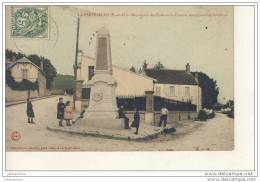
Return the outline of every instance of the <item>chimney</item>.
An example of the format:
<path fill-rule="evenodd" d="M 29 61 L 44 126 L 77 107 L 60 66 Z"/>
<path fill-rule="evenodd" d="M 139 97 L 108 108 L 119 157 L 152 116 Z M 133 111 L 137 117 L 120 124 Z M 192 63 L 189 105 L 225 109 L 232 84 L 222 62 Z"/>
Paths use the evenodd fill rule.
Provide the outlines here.
<path fill-rule="evenodd" d="M 186 73 L 190 74 L 190 64 L 188 62 L 186 65 Z"/>
<path fill-rule="evenodd" d="M 195 79 L 198 84 L 199 84 L 199 79 L 198 72 L 196 72 L 195 75 Z"/>
<path fill-rule="evenodd" d="M 40 64 L 40 68 L 43 72 L 43 61 L 41 61 Z"/>

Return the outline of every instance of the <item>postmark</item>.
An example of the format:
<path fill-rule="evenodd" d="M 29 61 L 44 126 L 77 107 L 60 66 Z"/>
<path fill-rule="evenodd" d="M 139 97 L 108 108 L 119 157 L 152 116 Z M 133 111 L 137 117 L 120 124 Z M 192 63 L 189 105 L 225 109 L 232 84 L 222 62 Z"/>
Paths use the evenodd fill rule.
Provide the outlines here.
<path fill-rule="evenodd" d="M 48 12 L 48 7 L 34 7 L 28 6 L 30 7 L 13 7 L 12 10 L 12 16 L 11 20 L 12 22 L 11 31 L 11 35 L 12 37 L 31 38 L 48 38 L 49 21 Z"/>

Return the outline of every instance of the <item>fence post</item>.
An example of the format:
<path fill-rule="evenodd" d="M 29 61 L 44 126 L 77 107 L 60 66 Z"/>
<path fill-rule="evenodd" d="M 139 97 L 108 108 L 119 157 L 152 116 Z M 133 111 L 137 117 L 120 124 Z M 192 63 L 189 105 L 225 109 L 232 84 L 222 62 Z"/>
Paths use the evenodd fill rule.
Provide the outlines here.
<path fill-rule="evenodd" d="M 146 103 L 145 119 L 145 122 L 148 123 L 152 124 L 154 121 L 154 115 L 153 111 L 154 103 L 153 95 L 154 91 L 145 91 Z"/>

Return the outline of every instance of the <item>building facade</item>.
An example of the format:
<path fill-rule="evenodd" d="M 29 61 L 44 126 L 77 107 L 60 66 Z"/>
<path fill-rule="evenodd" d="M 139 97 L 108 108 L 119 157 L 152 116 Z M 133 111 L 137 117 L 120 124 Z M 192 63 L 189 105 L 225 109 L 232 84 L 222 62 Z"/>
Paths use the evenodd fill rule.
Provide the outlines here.
<path fill-rule="evenodd" d="M 8 101 L 21 100 L 27 99 L 28 97 L 33 98 L 38 97 L 42 97 L 46 95 L 46 78 L 43 72 L 43 64 L 41 64 L 41 68 L 36 65 L 30 61 L 30 60 L 25 57 L 22 58 L 16 61 L 11 61 L 13 62 L 8 61 L 8 63 L 6 66 L 6 71 L 9 71 L 10 75 L 16 83 L 20 83 L 25 80 L 30 82 L 32 83 L 36 83 L 37 81 L 38 86 L 38 90 L 30 90 L 30 88 L 21 90 L 16 90 L 10 87 L 6 83 L 6 100 Z"/>
<path fill-rule="evenodd" d="M 173 70 L 163 69 L 159 70 L 153 69 L 146 69 L 145 71 L 146 75 L 152 78 L 156 79 L 156 81 L 154 85 L 154 95 L 166 98 L 183 102 L 188 102 L 197 106 L 197 110 L 198 112 L 201 108 L 202 98 L 201 88 L 199 86 L 198 78 L 196 78 L 196 74 L 194 77 L 190 71 L 190 66 L 188 63 L 185 70 Z"/>

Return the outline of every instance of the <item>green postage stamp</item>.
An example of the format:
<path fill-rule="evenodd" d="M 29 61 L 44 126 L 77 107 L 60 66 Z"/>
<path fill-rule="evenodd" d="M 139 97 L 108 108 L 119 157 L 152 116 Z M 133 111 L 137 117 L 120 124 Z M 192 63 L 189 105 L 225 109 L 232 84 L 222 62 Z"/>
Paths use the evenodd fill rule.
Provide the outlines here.
<path fill-rule="evenodd" d="M 48 14 L 48 7 L 32 7 L 28 6 L 30 7 L 13 7 L 12 10 L 12 15 L 11 22 L 12 20 L 11 33 L 12 37 L 31 38 L 48 38 L 48 25 L 49 21 Z"/>

